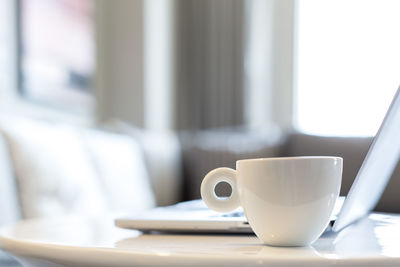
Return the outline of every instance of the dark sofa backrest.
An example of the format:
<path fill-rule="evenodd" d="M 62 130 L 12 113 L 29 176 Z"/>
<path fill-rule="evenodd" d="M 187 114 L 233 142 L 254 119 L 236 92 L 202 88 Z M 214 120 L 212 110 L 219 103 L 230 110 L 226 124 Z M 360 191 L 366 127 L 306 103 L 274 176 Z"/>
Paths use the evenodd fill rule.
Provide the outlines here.
<path fill-rule="evenodd" d="M 303 156 L 312 155 L 339 156 L 344 159 L 343 176 L 341 195 L 347 195 L 348 192 L 353 182 L 373 140 L 373 137 L 331 137 L 317 136 L 302 134 L 292 134 L 287 139 L 287 141 L 282 151 L 282 154 L 288 156 Z M 400 188 L 400 164 L 398 164 L 386 189 L 381 199 L 376 208 L 376 210 L 389 212 L 400 212 L 400 194 L 397 193 Z"/>

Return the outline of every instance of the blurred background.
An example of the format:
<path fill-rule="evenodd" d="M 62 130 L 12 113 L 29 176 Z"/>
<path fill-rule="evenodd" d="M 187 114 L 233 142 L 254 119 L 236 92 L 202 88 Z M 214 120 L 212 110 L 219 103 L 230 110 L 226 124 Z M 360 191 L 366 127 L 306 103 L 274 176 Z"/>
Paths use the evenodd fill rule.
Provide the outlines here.
<path fill-rule="evenodd" d="M 211 169 L 221 166 L 234 167 L 236 159 L 262 157 L 308 155 L 328 155 L 345 157 L 342 195 L 346 195 L 395 92 L 400 83 L 400 17 L 398 13 L 400 2 L 395 0 L 86 0 L 0 0 L 0 131 L 4 138 L 3 163 L 7 162 L 8 181 L 2 181 L 4 194 L 15 199 L 0 207 L 0 213 L 7 211 L 9 220 L 78 211 L 70 202 L 78 192 L 84 193 L 100 180 L 98 194 L 109 211 L 132 211 L 132 207 L 143 209 L 158 205 L 168 205 L 184 200 L 198 198 L 201 179 Z M 400 185 L 398 169 L 377 209 L 395 212 L 400 211 L 396 188 Z M 75 178 L 72 187 L 68 184 L 71 178 L 93 176 L 91 183 Z M 229 188 L 217 188 L 219 195 L 229 194 Z M 87 209 L 95 210 L 96 203 L 88 203 Z M 51 206 L 46 194 L 56 199 Z M 83 166 L 93 174 L 82 174 Z M 79 139 L 76 148 L 72 150 L 74 139 Z M 147 192 L 145 197 L 131 198 L 142 193 Z"/>
<path fill-rule="evenodd" d="M 183 1 L 177 0 L 150 1 L 128 0 L 105 1 L 99 0 L 22 0 L 18 1 L 0 0 L 0 25 L 1 111 L 28 114 L 37 109 L 82 121 L 96 122 L 118 118 L 140 127 L 161 130 L 194 130 L 230 126 L 241 126 L 253 129 L 273 124 L 285 129 L 324 135 L 373 136 L 399 83 L 400 38 L 396 33 L 400 24 L 400 19 L 396 14 L 400 4 L 393 0 L 376 1 L 286 0 Z"/>

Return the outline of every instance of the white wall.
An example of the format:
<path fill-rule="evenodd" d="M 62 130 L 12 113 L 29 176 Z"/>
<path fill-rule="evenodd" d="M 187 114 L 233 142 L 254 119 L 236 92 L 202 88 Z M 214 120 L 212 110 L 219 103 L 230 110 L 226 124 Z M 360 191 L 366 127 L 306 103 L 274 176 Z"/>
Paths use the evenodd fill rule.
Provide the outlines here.
<path fill-rule="evenodd" d="M 175 51 L 174 47 L 175 39 L 175 27 L 174 23 L 175 5 L 175 0 L 145 0 L 143 4 L 144 22 L 144 102 L 144 127 L 151 130 L 162 131 L 174 129 L 175 121 L 174 115 L 175 113 L 175 79 Z"/>
<path fill-rule="evenodd" d="M 292 130 L 293 119 L 294 57 L 294 28 L 295 0 L 246 0 L 246 32 L 245 41 L 245 66 L 246 112 L 246 123 L 253 130 L 272 123 L 286 130 Z"/>
<path fill-rule="evenodd" d="M 97 56 L 98 64 L 96 82 L 96 91 L 98 120 L 102 121 L 114 118 L 119 118 L 136 125 L 140 127 L 144 126 L 144 101 L 143 78 L 143 2 L 140 0 L 97 0 L 95 9 L 96 15 L 97 39 Z"/>
<path fill-rule="evenodd" d="M 294 78 L 295 57 L 294 52 L 295 49 L 294 44 L 295 33 L 294 29 L 295 17 L 295 0 L 274 0 L 273 42 L 273 52 L 274 56 L 273 61 L 273 87 L 272 98 L 274 102 L 273 119 L 277 125 L 286 130 L 293 130 L 293 116 L 294 94 L 295 92 L 294 87 L 295 83 Z"/>
<path fill-rule="evenodd" d="M 246 94 L 244 95 L 245 107 L 245 119 L 250 129 L 257 129 L 274 120 L 273 116 L 274 104 L 272 96 L 274 86 L 273 71 L 273 61 L 274 55 L 273 51 L 274 45 L 274 0 L 247 0 L 245 6 L 245 36 L 244 44 L 245 50 L 244 54 L 245 58 L 245 73 L 244 86 Z"/>
<path fill-rule="evenodd" d="M 96 82 L 97 80 L 98 119 L 102 121 L 114 118 L 118 118 L 140 127 L 155 130 L 170 130 L 174 125 L 173 68 L 173 41 L 174 37 L 173 28 L 173 0 L 116 0 L 112 1 L 98 0 L 96 4 L 97 39 L 98 46 L 97 51 L 98 66 Z"/>

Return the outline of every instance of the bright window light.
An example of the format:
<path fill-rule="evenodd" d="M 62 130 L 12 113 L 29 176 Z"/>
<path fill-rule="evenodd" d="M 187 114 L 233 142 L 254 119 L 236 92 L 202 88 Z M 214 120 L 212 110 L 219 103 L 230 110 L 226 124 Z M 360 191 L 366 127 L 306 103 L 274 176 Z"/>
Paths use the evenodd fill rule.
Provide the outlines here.
<path fill-rule="evenodd" d="M 324 135 L 353 135 L 366 136 L 375 134 L 395 92 L 400 83 L 400 1 L 396 0 L 306 0 L 297 2 L 297 68 L 296 113 L 296 121 L 298 130 L 308 133 Z"/>
<path fill-rule="evenodd" d="M 5 82 L 6 76 L 9 75 L 7 65 L 7 30 L 7 18 L 7 5 L 5 1 L 6 0 L 0 0 L 0 94 L 1 96 L 1 91 L 6 87 Z"/>

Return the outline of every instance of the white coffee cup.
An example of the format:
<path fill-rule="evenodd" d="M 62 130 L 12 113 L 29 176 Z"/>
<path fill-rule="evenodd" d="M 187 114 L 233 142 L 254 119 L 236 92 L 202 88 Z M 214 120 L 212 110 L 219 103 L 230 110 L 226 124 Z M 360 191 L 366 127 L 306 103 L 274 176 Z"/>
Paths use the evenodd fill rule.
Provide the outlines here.
<path fill-rule="evenodd" d="M 248 221 L 254 232 L 265 244 L 277 246 L 305 246 L 309 245 L 319 238 L 329 223 L 332 212 L 340 190 L 342 174 L 342 157 L 319 157 L 289 157 L 252 159 L 240 160 L 236 162 L 236 170 L 228 168 L 218 168 L 211 171 L 204 177 L 201 186 L 201 195 L 203 200 L 208 207 L 219 212 L 230 212 L 242 205 Z M 229 198 L 220 198 L 215 193 L 215 186 L 222 181 L 230 184 L 232 192 Z"/>

